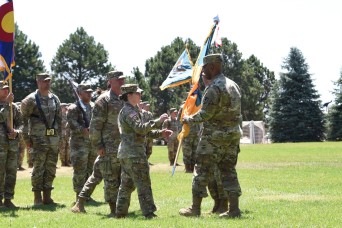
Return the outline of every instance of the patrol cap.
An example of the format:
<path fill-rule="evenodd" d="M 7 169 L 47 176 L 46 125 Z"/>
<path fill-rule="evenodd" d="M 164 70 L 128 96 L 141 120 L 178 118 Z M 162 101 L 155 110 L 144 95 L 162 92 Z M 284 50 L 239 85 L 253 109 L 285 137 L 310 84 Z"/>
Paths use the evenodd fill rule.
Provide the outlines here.
<path fill-rule="evenodd" d="M 1 90 L 6 88 L 10 88 L 9 87 L 6 81 L 2 81 L 0 84 L 0 88 Z"/>
<path fill-rule="evenodd" d="M 211 55 L 207 55 L 203 58 L 203 62 L 202 66 L 203 66 L 209 63 L 221 63 L 223 62 L 223 58 L 221 54 L 209 54 Z"/>
<path fill-rule="evenodd" d="M 107 80 L 114 79 L 121 79 L 126 77 L 124 76 L 122 71 L 111 71 L 107 73 Z"/>
<path fill-rule="evenodd" d="M 170 113 L 175 112 L 177 112 L 177 109 L 175 108 L 170 108 L 169 112 L 170 110 Z"/>
<path fill-rule="evenodd" d="M 47 80 L 51 80 L 51 77 L 49 73 L 45 72 L 44 73 L 40 73 L 36 75 L 36 80 L 42 80 L 46 81 Z"/>
<path fill-rule="evenodd" d="M 77 88 L 78 92 L 93 92 L 93 90 L 92 90 L 90 85 L 88 84 L 79 84 Z"/>
<path fill-rule="evenodd" d="M 136 92 L 141 93 L 143 90 L 139 88 L 137 84 L 124 84 L 126 85 L 122 85 L 121 88 L 122 95 L 129 93 L 134 93 Z"/>

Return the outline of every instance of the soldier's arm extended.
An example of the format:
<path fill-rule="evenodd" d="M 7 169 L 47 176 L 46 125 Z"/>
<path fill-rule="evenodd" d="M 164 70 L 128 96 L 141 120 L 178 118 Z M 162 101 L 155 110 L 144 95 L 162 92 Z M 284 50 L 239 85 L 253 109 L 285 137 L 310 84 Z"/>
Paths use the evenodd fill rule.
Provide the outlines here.
<path fill-rule="evenodd" d="M 101 99 L 96 101 L 95 105 L 92 112 L 92 117 L 90 122 L 89 133 L 90 140 L 92 145 L 94 149 L 101 150 L 105 148 L 105 147 L 102 141 L 102 131 L 104 127 L 105 121 L 106 123 L 108 113 L 107 106 L 105 99 Z"/>
<path fill-rule="evenodd" d="M 73 132 L 77 134 L 81 134 L 84 128 L 83 123 L 83 122 L 81 123 L 76 120 L 78 120 L 79 108 L 75 105 L 73 104 L 68 108 L 67 115 L 66 114 L 67 118 L 68 125 Z"/>
<path fill-rule="evenodd" d="M 21 110 L 23 122 L 23 129 L 22 133 L 23 135 L 23 139 L 27 146 L 30 142 L 30 141 L 28 133 L 29 129 L 28 128 L 28 122 L 35 106 L 34 100 L 27 97 L 22 101 L 21 106 Z"/>
<path fill-rule="evenodd" d="M 199 123 L 206 121 L 210 119 L 216 114 L 218 109 L 219 109 L 219 91 L 217 87 L 213 86 L 209 87 L 208 87 L 203 97 L 202 107 L 199 112 L 198 112 L 192 116 L 190 116 L 186 122 Z"/>
<path fill-rule="evenodd" d="M 136 133 L 142 135 L 146 135 L 152 130 L 157 128 L 158 122 L 161 122 L 160 118 L 159 118 L 155 120 L 151 120 L 143 124 L 142 124 L 140 120 L 139 115 L 137 112 L 133 112 L 128 115 L 127 116 L 125 121 Z"/>

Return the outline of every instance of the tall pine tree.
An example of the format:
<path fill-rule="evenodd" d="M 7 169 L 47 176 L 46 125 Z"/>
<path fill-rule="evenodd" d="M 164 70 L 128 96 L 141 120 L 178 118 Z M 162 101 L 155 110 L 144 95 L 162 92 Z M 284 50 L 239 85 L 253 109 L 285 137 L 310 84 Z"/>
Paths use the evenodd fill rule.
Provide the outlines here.
<path fill-rule="evenodd" d="M 334 93 L 335 97 L 335 104 L 331 107 L 327 116 L 328 122 L 328 126 L 327 139 L 333 141 L 341 141 L 342 139 L 342 71 L 341 69 L 340 78 L 334 83 L 336 87 L 337 87 L 333 93 Z"/>
<path fill-rule="evenodd" d="M 284 61 L 282 68 L 288 72 L 284 73 L 280 73 L 280 78 L 273 95 L 273 100 L 270 112 L 270 128 L 271 140 L 274 142 L 301 142 L 322 141 L 324 138 L 324 119 L 323 114 L 320 108 L 320 103 L 319 96 L 312 82 L 311 76 L 308 72 L 309 67 L 301 51 L 298 48 L 292 47 L 288 56 Z"/>
<path fill-rule="evenodd" d="M 41 60 L 41 53 L 39 52 L 39 48 L 35 43 L 28 39 L 27 35 L 22 32 L 16 23 L 14 47 L 15 49 L 15 66 L 11 69 L 13 69 L 13 86 L 12 88 L 15 95 L 15 100 L 20 101 L 26 97 L 29 93 L 33 92 L 36 88 L 36 82 L 35 78 L 37 74 L 46 71 L 43 60 Z"/>

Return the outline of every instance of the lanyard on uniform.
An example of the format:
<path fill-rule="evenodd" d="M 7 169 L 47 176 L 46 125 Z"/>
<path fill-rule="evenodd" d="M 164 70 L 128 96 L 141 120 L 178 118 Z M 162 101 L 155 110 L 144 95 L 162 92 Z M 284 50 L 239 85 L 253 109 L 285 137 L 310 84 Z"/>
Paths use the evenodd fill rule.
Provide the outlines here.
<path fill-rule="evenodd" d="M 38 94 L 38 90 L 35 95 L 35 98 L 36 102 L 41 118 L 45 125 L 48 130 L 50 128 L 48 124 L 48 122 L 45 115 L 43 109 L 42 111 L 40 100 Z M 56 107 L 55 112 L 53 123 L 52 122 L 51 128 L 53 128 L 55 124 L 56 117 L 57 111 L 57 102 L 54 96 L 53 97 L 55 104 Z"/>

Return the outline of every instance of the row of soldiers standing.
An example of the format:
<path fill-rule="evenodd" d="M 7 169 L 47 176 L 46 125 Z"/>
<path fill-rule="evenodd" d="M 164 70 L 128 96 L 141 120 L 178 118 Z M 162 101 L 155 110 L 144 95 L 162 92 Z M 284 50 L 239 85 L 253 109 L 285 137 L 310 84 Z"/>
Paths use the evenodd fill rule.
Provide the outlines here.
<path fill-rule="evenodd" d="M 140 101 L 142 91 L 135 85 L 124 85 L 124 77 L 121 71 L 112 71 L 107 74 L 110 89 L 100 96 L 93 105 L 90 101 L 92 91 L 88 85 L 80 85 L 78 89 L 79 100 L 69 107 L 67 117 L 71 130 L 70 159 L 74 168 L 73 179 L 73 185 L 77 200 L 75 205 L 72 209 L 73 212 L 85 212 L 84 203 L 90 196 L 99 182 L 104 178 L 105 200 L 109 203 L 111 215 L 119 218 L 127 216 L 131 192 L 137 187 L 139 201 L 143 214 L 147 218 L 154 218 L 156 209 L 153 199 L 146 152 L 146 137 L 161 137 L 168 138 L 173 132 L 167 129 L 157 130 L 168 117 L 165 113 L 157 119 L 142 123 L 142 117 L 137 105 Z M 204 57 L 203 66 L 204 78 L 212 81 L 205 91 L 202 110 L 193 116 L 183 118 L 183 122 L 195 124 L 204 123 L 199 143 L 196 150 L 196 160 L 193 184 L 193 205 L 189 208 L 181 209 L 180 214 L 186 216 L 199 216 L 202 198 L 207 196 L 206 189 L 212 183 L 218 197 L 221 185 L 224 198 L 216 200 L 213 210 L 223 204 L 231 204 L 225 215 L 232 217 L 240 216 L 240 211 L 238 207 L 238 197 L 242 195 L 235 168 L 239 148 L 239 139 L 240 135 L 239 122 L 241 120 L 239 88 L 236 84 L 222 75 L 222 58 L 219 54 Z M 14 164 L 6 161 L 6 172 L 2 169 L 0 173 L 5 187 L 0 189 L 1 205 L 3 197 L 5 207 L 14 207 L 13 200 L 16 173 L 12 172 L 14 166 L 16 172 L 16 157 L 12 160 L 12 148 L 18 148 L 18 139 L 21 134 L 31 155 L 33 166 L 31 181 L 34 194 L 34 205 L 54 204 L 51 193 L 56 172 L 56 167 L 58 156 L 58 146 L 60 142 L 62 133 L 62 118 L 59 98 L 50 92 L 51 79 L 49 74 L 44 73 L 37 75 L 38 90 L 30 94 L 22 101 L 21 108 L 22 119 L 18 108 L 14 105 L 14 115 L 13 128 L 7 128 L 9 105 L 14 99 L 14 94 L 6 94 L 4 104 L 0 111 L 0 122 L 5 124 L 2 132 L 4 143 L 0 156 L 5 156 L 5 162 L 9 157 Z M 192 170 L 192 162 L 185 166 Z M 169 154 L 170 162 L 174 158 Z M 218 171 L 217 178 L 212 178 Z"/>

